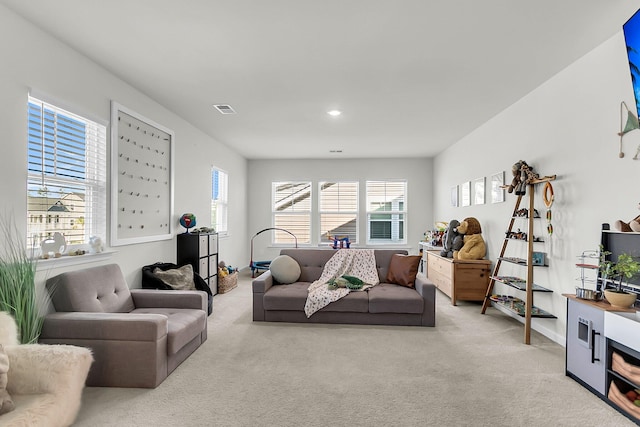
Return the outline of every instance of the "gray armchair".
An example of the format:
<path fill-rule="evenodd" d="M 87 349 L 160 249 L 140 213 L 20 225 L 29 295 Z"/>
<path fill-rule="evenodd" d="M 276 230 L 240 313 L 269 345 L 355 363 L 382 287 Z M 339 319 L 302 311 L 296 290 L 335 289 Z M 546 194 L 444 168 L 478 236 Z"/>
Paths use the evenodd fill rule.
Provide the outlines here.
<path fill-rule="evenodd" d="M 118 265 L 111 264 L 97 267 L 63 273 L 48 280 L 46 285 L 56 312 L 45 316 L 40 342 L 49 344 L 60 343 L 91 348 L 95 359 L 87 379 L 87 386 L 134 387 L 155 388 L 207 339 L 207 293 L 199 291 L 169 291 L 129 288 Z"/>

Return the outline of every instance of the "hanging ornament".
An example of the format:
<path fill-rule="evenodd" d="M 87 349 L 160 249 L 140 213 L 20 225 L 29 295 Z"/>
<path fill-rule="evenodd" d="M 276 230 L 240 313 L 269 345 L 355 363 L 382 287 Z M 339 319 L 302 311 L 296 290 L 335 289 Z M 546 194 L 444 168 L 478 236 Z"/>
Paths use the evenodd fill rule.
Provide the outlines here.
<path fill-rule="evenodd" d="M 552 218 L 552 212 L 550 208 L 553 204 L 554 200 L 554 193 L 553 188 L 550 182 L 546 182 L 544 187 L 543 194 L 543 201 L 547 209 L 546 215 L 547 223 L 547 231 L 550 238 L 553 232 L 553 227 L 551 222 Z"/>

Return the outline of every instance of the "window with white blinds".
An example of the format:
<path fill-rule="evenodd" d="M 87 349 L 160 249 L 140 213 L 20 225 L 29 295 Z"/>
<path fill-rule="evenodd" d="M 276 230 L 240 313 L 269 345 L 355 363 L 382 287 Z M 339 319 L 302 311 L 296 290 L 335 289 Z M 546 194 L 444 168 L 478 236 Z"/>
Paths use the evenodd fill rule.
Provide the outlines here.
<path fill-rule="evenodd" d="M 351 243 L 358 243 L 358 224 L 357 220 L 358 216 L 358 182 L 319 182 L 319 206 L 320 228 L 320 242 L 331 242 L 333 237 L 348 237 Z"/>
<path fill-rule="evenodd" d="M 225 172 L 216 168 L 212 168 L 212 179 L 211 222 L 215 227 L 216 231 L 222 236 L 227 235 L 228 231 L 228 174 Z"/>
<path fill-rule="evenodd" d="M 394 243 L 406 243 L 406 237 L 404 232 L 406 216 L 406 201 L 407 185 L 406 181 L 367 181 L 366 186 L 367 214 L 367 243 L 375 244 Z"/>
<path fill-rule="evenodd" d="M 28 203 L 27 212 L 27 240 L 30 247 L 39 248 L 42 241 L 58 232 L 63 235 L 68 245 L 86 244 L 91 236 L 106 236 L 106 127 L 102 125 L 31 97 L 28 98 L 28 169 L 27 192 Z"/>
<path fill-rule="evenodd" d="M 295 235 L 298 243 L 307 244 L 311 242 L 311 227 L 312 191 L 311 182 L 272 182 L 272 204 L 273 226 L 277 228 L 285 229 Z M 295 244 L 295 238 L 284 231 L 274 230 L 272 240 L 274 244 Z"/>

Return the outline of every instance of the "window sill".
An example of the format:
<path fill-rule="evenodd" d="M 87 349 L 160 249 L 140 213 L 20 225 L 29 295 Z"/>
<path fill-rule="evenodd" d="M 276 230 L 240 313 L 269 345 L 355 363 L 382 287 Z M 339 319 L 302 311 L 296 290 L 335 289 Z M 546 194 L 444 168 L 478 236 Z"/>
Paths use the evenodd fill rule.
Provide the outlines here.
<path fill-rule="evenodd" d="M 36 259 L 37 271 L 38 271 L 83 264 L 107 260 L 111 258 L 115 251 L 106 251 L 102 253 L 78 255 L 73 256 L 67 255 L 57 258 L 41 259 Z"/>

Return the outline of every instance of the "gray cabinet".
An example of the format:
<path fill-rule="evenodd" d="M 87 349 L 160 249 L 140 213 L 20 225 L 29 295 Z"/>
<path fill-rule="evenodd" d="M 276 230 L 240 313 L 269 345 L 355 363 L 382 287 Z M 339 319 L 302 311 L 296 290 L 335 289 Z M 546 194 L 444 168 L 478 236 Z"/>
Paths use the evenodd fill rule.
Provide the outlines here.
<path fill-rule="evenodd" d="M 185 233 L 177 235 L 177 262 L 179 265 L 192 264 L 194 271 L 200 275 L 210 287 L 213 294 L 217 294 L 218 266 L 218 237 L 217 233 Z"/>
<path fill-rule="evenodd" d="M 584 303 L 572 298 L 567 298 L 566 357 L 566 370 L 567 374 L 587 385 L 600 395 L 604 397 L 606 388 L 606 340 L 604 334 L 605 312 L 601 309 Z"/>

